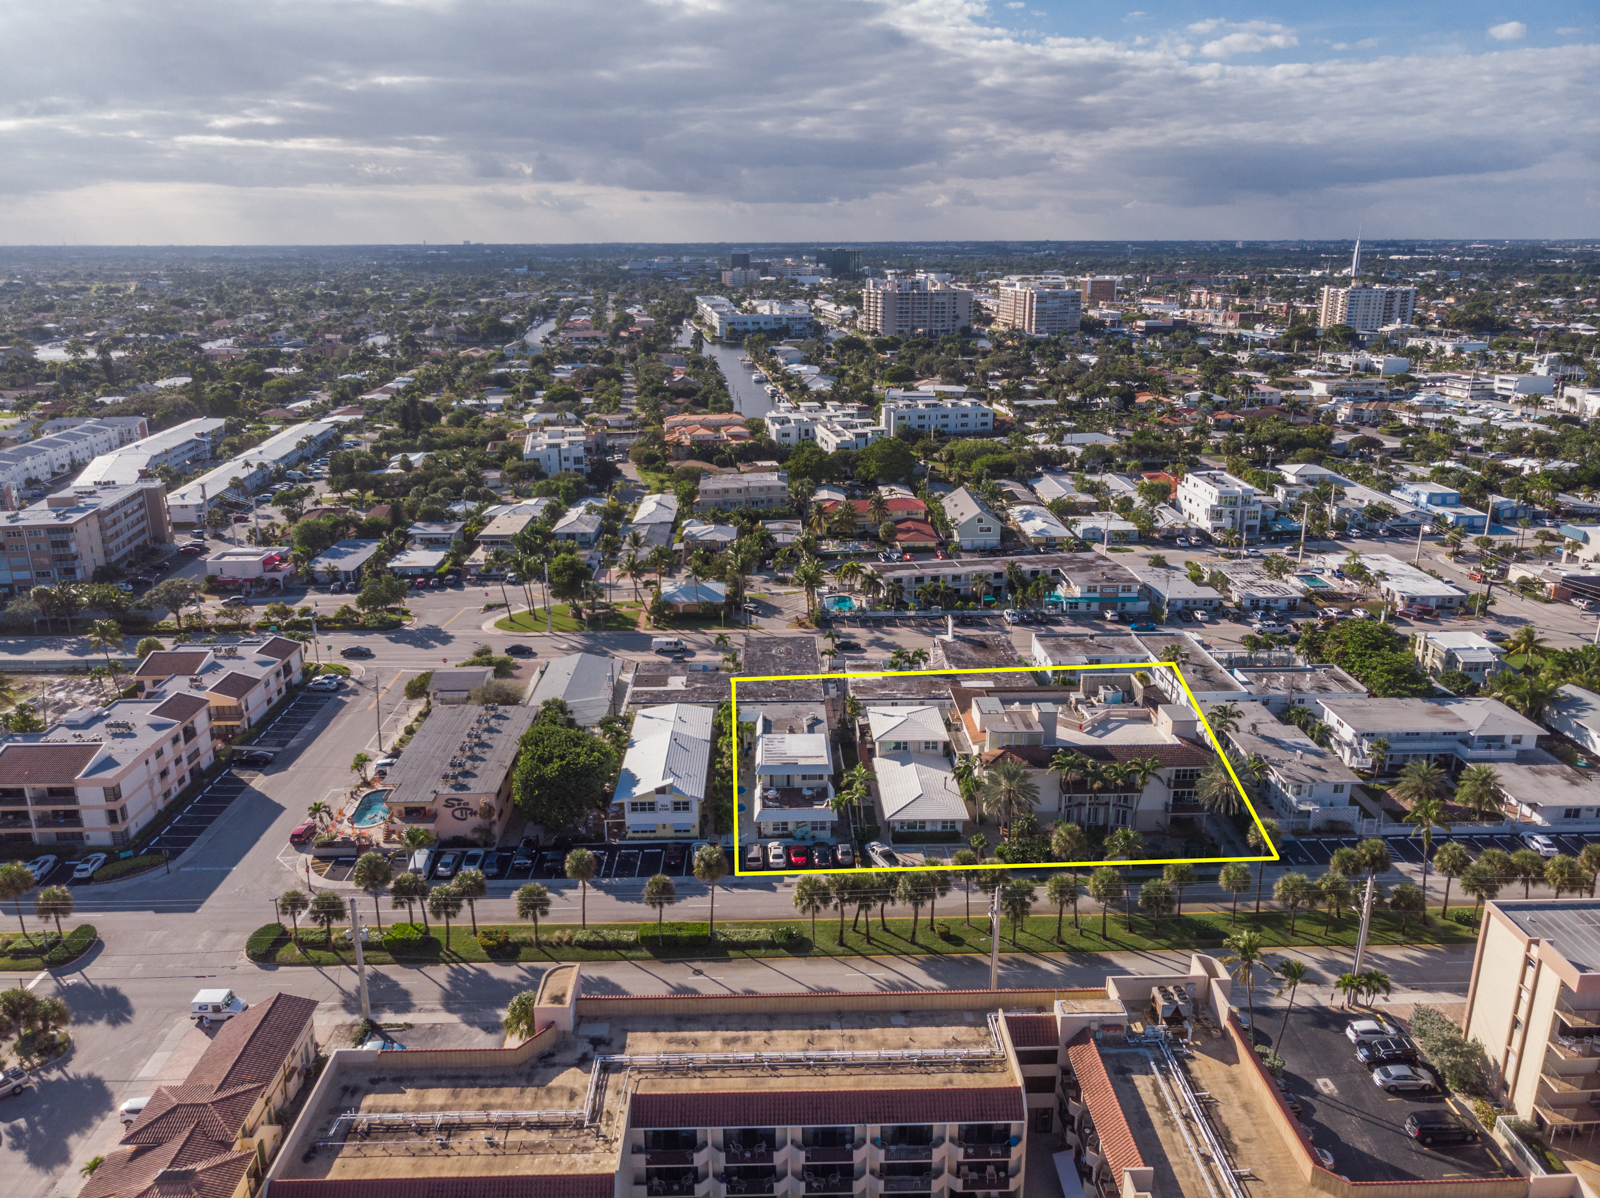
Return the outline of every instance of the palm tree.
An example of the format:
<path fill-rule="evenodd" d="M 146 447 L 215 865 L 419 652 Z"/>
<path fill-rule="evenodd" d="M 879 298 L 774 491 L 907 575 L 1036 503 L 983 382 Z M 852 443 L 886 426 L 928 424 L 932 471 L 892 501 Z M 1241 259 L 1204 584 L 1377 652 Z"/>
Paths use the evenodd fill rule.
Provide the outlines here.
<path fill-rule="evenodd" d="M 1433 854 L 1432 845 L 1435 826 L 1448 832 L 1451 826 L 1441 798 L 1431 793 L 1424 793 L 1413 802 L 1403 822 L 1418 825 L 1412 835 L 1420 835 L 1423 842 L 1424 866 L 1421 888 L 1426 897 L 1428 872 Z M 1426 766 L 1441 774 L 1436 767 Z M 1425 912 L 1423 919 L 1426 925 L 1427 917 Z M 1412 763 L 1416 765 L 1427 763 Z"/>
<path fill-rule="evenodd" d="M 1003 826 L 1009 826 L 1022 815 L 1031 813 L 1037 805 L 1039 797 L 1038 788 L 1023 763 L 1007 756 L 985 769 L 980 790 L 980 805 Z"/>
<path fill-rule="evenodd" d="M 1089 895 L 1102 906 L 1102 939 L 1108 939 L 1107 925 L 1109 906 L 1123 898 L 1125 891 L 1123 879 L 1115 869 L 1108 866 L 1102 866 L 1093 872 L 1087 884 Z"/>
<path fill-rule="evenodd" d="M 586 902 L 587 884 L 593 877 L 597 869 L 597 862 L 593 854 L 588 850 L 580 847 L 572 850 L 567 856 L 564 863 L 564 872 L 568 878 L 580 881 L 581 905 L 581 927 L 586 928 Z"/>
<path fill-rule="evenodd" d="M 1276 820 L 1265 817 L 1258 817 L 1259 825 L 1253 822 L 1246 832 L 1247 845 L 1257 854 L 1264 854 L 1275 852 L 1275 844 L 1280 832 L 1279 824 Z M 1264 878 L 1265 858 L 1258 865 L 1254 915 L 1259 919 Z"/>
<path fill-rule="evenodd" d="M 124 640 L 122 630 L 115 620 L 103 619 L 92 622 L 87 632 L 86 639 L 90 646 L 103 652 L 108 668 L 111 663 L 111 653 L 113 649 L 120 651 L 123 647 Z"/>
<path fill-rule="evenodd" d="M 833 906 L 834 894 L 827 877 L 820 875 L 808 874 L 800 877 L 796 883 L 793 896 L 793 906 L 803 915 L 809 915 L 811 920 L 811 944 L 816 945 L 816 916 Z"/>
<path fill-rule="evenodd" d="M 527 920 L 531 919 L 534 925 L 535 947 L 540 947 L 539 920 L 548 915 L 551 908 L 551 902 L 548 890 L 539 883 L 530 883 L 520 887 L 515 896 L 517 914 L 520 919 Z"/>
<path fill-rule="evenodd" d="M 1233 862 L 1224 866 L 1219 873 L 1218 882 L 1220 888 L 1231 893 L 1233 897 L 1230 918 L 1230 926 L 1236 926 L 1237 905 L 1240 894 L 1248 891 L 1251 885 L 1251 878 L 1248 866 L 1241 862 Z"/>
<path fill-rule="evenodd" d="M 1214 757 L 1202 771 L 1195 785 L 1195 799 L 1211 816 L 1230 817 L 1243 809 L 1245 800 L 1240 788 L 1250 776 L 1250 768 L 1245 756 L 1236 750 L 1229 750 L 1226 760 L 1220 754 Z M 1233 780 L 1236 775 L 1239 780 L 1238 784 Z"/>
<path fill-rule="evenodd" d="M 675 884 L 669 876 L 657 873 L 648 880 L 643 892 L 643 900 L 646 905 L 657 911 L 658 919 L 658 947 L 663 941 L 663 931 L 662 922 L 666 907 L 675 904 L 678 898 Z"/>
<path fill-rule="evenodd" d="M 795 569 L 792 576 L 794 581 L 805 589 L 808 615 L 816 610 L 816 592 L 824 578 L 821 564 L 814 558 L 807 554 L 800 562 Z"/>
<path fill-rule="evenodd" d="M 1288 996 L 1284 1016 L 1276 1043 L 1282 1045 L 1289 1017 L 1298 987 L 1309 975 L 1310 969 L 1304 962 L 1294 959 L 1285 958 L 1277 963 L 1273 970 L 1282 983 L 1274 996 L 1282 996 L 1287 990 Z"/>
<path fill-rule="evenodd" d="M 367 852 L 357 862 L 351 877 L 356 886 L 369 894 L 374 903 L 376 921 L 379 935 L 382 936 L 381 912 L 378 900 L 381 893 L 388 888 L 393 878 L 393 868 L 388 858 L 378 852 Z"/>
<path fill-rule="evenodd" d="M 1078 871 L 1075 863 L 1083 859 L 1088 850 L 1088 836 L 1080 825 L 1063 820 L 1056 823 L 1051 829 L 1051 856 L 1058 862 L 1070 862 L 1068 874 L 1073 889 L 1071 899 L 1074 912 L 1074 928 L 1080 928 L 1078 906 Z"/>
<path fill-rule="evenodd" d="M 1446 841 L 1434 852 L 1433 863 L 1438 872 L 1447 878 L 1441 914 L 1441 918 L 1448 917 L 1448 905 L 1451 881 L 1464 873 L 1472 864 L 1471 856 L 1463 846 L 1453 841 Z"/>
<path fill-rule="evenodd" d="M 308 910 L 312 900 L 300 889 L 290 889 L 278 897 L 276 905 L 279 916 L 290 918 L 293 930 L 292 935 L 292 942 L 298 945 L 298 918 Z"/>
<path fill-rule="evenodd" d="M 1256 967 L 1262 963 L 1261 938 L 1257 932 L 1237 932 L 1224 939 L 1224 943 L 1233 952 L 1222 959 L 1224 965 L 1231 966 L 1230 973 L 1235 981 L 1243 982 L 1247 995 L 1247 1005 L 1251 1030 L 1250 1037 L 1254 1043 L 1253 998 Z"/>
<path fill-rule="evenodd" d="M 1058 944 L 1062 943 L 1064 915 L 1067 904 L 1071 903 L 1074 908 L 1076 925 L 1077 902 L 1079 891 L 1077 875 L 1073 873 L 1055 873 L 1047 879 L 1045 891 L 1047 900 L 1058 908 L 1058 922 L 1054 941 Z"/>
<path fill-rule="evenodd" d="M 1031 914 L 1031 908 L 1036 896 L 1036 889 L 1031 883 L 1019 878 L 1003 883 L 1000 889 L 1000 906 L 1002 914 L 1012 922 L 1012 942 L 1015 948 L 1018 944 L 1018 931 L 1020 922 Z"/>
<path fill-rule="evenodd" d="M 1240 724 L 1241 712 L 1237 705 L 1230 703 L 1224 703 L 1216 706 L 1206 713 L 1206 719 L 1215 733 L 1223 734 L 1238 730 Z"/>
<path fill-rule="evenodd" d="M 1499 812 L 1501 808 L 1500 776 L 1493 766 L 1482 764 L 1465 767 L 1457 778 L 1454 798 L 1456 802 L 1468 808 L 1483 822 L 1490 822 L 1490 816 Z"/>
<path fill-rule="evenodd" d="M 35 914 L 41 919 L 52 919 L 57 927 L 58 940 L 62 938 L 61 920 L 72 915 L 74 908 L 74 899 L 72 891 L 64 886 L 56 885 L 43 888 L 35 897 Z"/>
<path fill-rule="evenodd" d="M 692 867 L 695 877 L 710 888 L 710 909 L 708 923 L 708 942 L 714 939 L 714 907 L 717 884 L 728 872 L 727 858 L 719 844 L 705 844 L 697 851 L 692 862 Z"/>
<path fill-rule="evenodd" d="M 452 885 L 446 884 L 434 888 L 428 896 L 427 905 L 434 917 L 442 920 L 445 926 L 445 931 L 443 944 L 445 951 L 449 951 L 451 941 L 450 928 L 450 920 L 454 917 L 458 916 L 463 905 L 462 895 Z"/>
<path fill-rule="evenodd" d="M 425 878 L 409 870 L 404 870 L 394 877 L 390 887 L 391 905 L 395 910 L 403 906 L 407 912 L 407 923 L 415 923 L 416 904 L 422 904 L 424 936 L 429 935 L 426 901 L 431 889 Z"/>
<path fill-rule="evenodd" d="M 1273 895 L 1274 899 L 1283 906 L 1290 916 L 1289 934 L 1293 936 L 1298 908 L 1311 902 L 1317 897 L 1317 889 L 1304 874 L 1297 873 L 1289 873 L 1276 880 Z"/>
<path fill-rule="evenodd" d="M 1527 665 L 1547 655 L 1549 651 L 1548 643 L 1541 638 L 1538 631 L 1531 623 L 1521 627 L 1503 643 L 1507 653 L 1511 655 L 1522 655 Z"/>

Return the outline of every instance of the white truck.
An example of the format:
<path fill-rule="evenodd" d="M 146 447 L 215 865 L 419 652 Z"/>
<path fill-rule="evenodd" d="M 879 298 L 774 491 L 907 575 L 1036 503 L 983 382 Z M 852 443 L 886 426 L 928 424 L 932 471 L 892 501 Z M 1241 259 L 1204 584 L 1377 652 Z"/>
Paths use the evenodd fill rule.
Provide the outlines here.
<path fill-rule="evenodd" d="M 207 989 L 197 992 L 191 1003 L 191 1018 L 197 1020 L 201 1026 L 207 1026 L 216 1021 L 224 1021 L 242 1013 L 248 1009 L 248 1004 L 237 997 L 231 989 Z"/>
<path fill-rule="evenodd" d="M 656 653 L 676 653 L 685 651 L 687 647 L 686 642 L 679 638 L 663 637 L 654 637 L 651 643 L 652 651 Z"/>

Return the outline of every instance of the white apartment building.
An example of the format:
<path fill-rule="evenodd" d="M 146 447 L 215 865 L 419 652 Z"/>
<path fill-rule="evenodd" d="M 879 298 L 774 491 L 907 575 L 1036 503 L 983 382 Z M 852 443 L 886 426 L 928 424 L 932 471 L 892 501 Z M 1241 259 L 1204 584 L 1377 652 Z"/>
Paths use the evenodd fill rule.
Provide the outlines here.
<path fill-rule="evenodd" d="M 195 418 L 94 458 L 73 482 L 75 486 L 127 485 L 152 476 L 161 467 L 179 470 L 209 459 L 216 444 L 222 436 L 226 421 L 219 418 Z"/>
<path fill-rule="evenodd" d="M 1034 336 L 1051 336 L 1064 332 L 1079 331 L 1082 312 L 1082 293 L 1063 279 L 1042 277 L 1010 277 L 999 281 L 996 294 L 995 325 L 1001 328 L 1020 330 Z"/>
<path fill-rule="evenodd" d="M 790 733 L 767 730 L 757 736 L 754 749 L 755 793 L 752 824 L 756 836 L 763 840 L 774 837 L 811 836 L 830 838 L 837 834 L 835 814 L 828 804 L 835 793 L 831 781 L 835 766 L 825 720 L 819 717 L 803 720 L 803 726 L 816 730 Z M 766 728 L 771 721 L 762 720 L 757 728 Z"/>
<path fill-rule="evenodd" d="M 766 433 L 777 444 L 792 448 L 806 442 L 815 442 L 817 422 L 813 417 L 793 411 L 772 411 L 763 418 Z"/>
<path fill-rule="evenodd" d="M 1413 287 L 1353 285 L 1347 288 L 1323 287 L 1319 320 L 1322 329 L 1342 323 L 1362 332 L 1375 332 L 1388 324 L 1412 324 L 1418 290 Z"/>
<path fill-rule="evenodd" d="M 1247 541 L 1259 535 L 1262 513 L 1260 498 L 1253 486 L 1224 471 L 1193 471 L 1185 476 L 1180 484 L 1175 498 L 1177 506 L 1185 518 L 1214 536 L 1226 530 L 1231 530 Z"/>
<path fill-rule="evenodd" d="M 0 541 L 5 545 L 0 561 L 0 593 L 8 594 L 27 590 L 36 585 L 91 581 L 97 566 L 125 563 L 139 547 L 172 541 L 164 487 L 154 479 L 142 484 L 98 489 L 92 486 L 55 495 L 19 511 L 0 514 Z"/>
<path fill-rule="evenodd" d="M 889 393 L 881 408 L 880 419 L 887 434 L 893 436 L 902 428 L 947 436 L 962 437 L 992 434 L 994 415 L 992 409 L 974 400 L 942 398 L 936 395 L 901 391 Z"/>
<path fill-rule="evenodd" d="M 745 508 L 760 509 L 773 509 L 785 506 L 790 502 L 787 474 L 782 471 L 763 471 L 743 474 L 707 475 L 701 478 L 694 509 L 698 513 L 719 509 L 736 510 Z"/>
<path fill-rule="evenodd" d="M 256 446 L 169 493 L 168 504 L 172 520 L 177 523 L 199 523 L 221 495 L 230 490 L 236 478 L 247 494 L 279 471 L 316 456 L 329 442 L 338 439 L 344 426 L 342 421 L 320 420 L 286 426 Z M 234 499 L 244 498 L 243 494 L 235 492 Z"/>
<path fill-rule="evenodd" d="M 710 766 L 713 712 L 709 707 L 679 703 L 641 708 L 636 714 L 612 801 L 622 807 L 630 837 L 669 837 L 699 834 Z"/>
<path fill-rule="evenodd" d="M 1493 698 L 1454 698 L 1436 699 L 1335 698 L 1318 700 L 1322 716 L 1333 732 L 1333 748 L 1352 768 L 1369 768 L 1377 740 L 1388 741 L 1386 772 L 1415 760 L 1449 763 L 1514 762 L 1520 753 L 1535 749 L 1544 729 Z"/>
<path fill-rule="evenodd" d="M 819 421 L 813 430 L 818 447 L 830 453 L 840 449 L 860 450 L 886 435 L 884 427 L 868 419 L 843 417 Z"/>
<path fill-rule="evenodd" d="M 949 834 L 966 832 L 970 817 L 951 767 L 950 736 L 939 708 L 932 706 L 868 708 L 865 714 L 875 752 L 872 761 L 878 799 L 879 823 L 888 827 L 896 839 L 915 840 L 919 833 Z"/>
<path fill-rule="evenodd" d="M 554 427 L 529 432 L 526 436 L 523 453 L 524 461 L 537 462 L 548 479 L 564 471 L 587 472 L 587 462 L 584 429 L 576 427 Z"/>
<path fill-rule="evenodd" d="M 136 699 L 119 700 L 104 708 L 77 708 L 42 733 L 12 735 L 0 748 L 0 842 L 123 846 L 185 787 L 214 763 L 209 699 L 186 688 L 186 680 L 176 678 Z"/>
<path fill-rule="evenodd" d="M 1483 402 L 1495 398 L 1494 380 L 1488 377 L 1480 377 L 1474 374 L 1445 377 L 1441 384 L 1441 390 L 1445 399 L 1463 402 Z"/>
<path fill-rule="evenodd" d="M 1266 764 L 1262 774 L 1262 789 L 1277 816 L 1284 819 L 1309 818 L 1313 829 L 1329 818 L 1349 820 L 1364 813 L 1350 811 L 1359 778 L 1337 755 L 1321 747 L 1297 727 L 1279 723 L 1271 717 L 1246 716 L 1244 726 L 1226 735 L 1232 747 L 1251 758 L 1258 757 Z"/>
<path fill-rule="evenodd" d="M 696 296 L 696 318 L 719 339 L 740 339 L 754 332 L 768 333 L 785 330 L 801 336 L 809 333 L 813 325 L 813 317 L 810 307 L 804 303 L 772 300 L 758 300 L 753 303 L 754 312 L 742 312 L 736 304 L 722 296 Z"/>
<path fill-rule="evenodd" d="M 957 333 L 971 325 L 973 292 L 940 279 L 921 277 L 899 277 L 891 275 L 881 279 L 867 279 L 863 284 L 861 313 L 858 322 L 860 328 L 884 336 L 922 334 L 934 337 Z"/>
<path fill-rule="evenodd" d="M 302 679 L 304 660 L 303 645 L 285 637 L 273 636 L 260 646 L 220 646 L 215 650 L 185 647 L 149 653 L 134 671 L 132 678 L 141 695 L 167 687 L 171 679 L 187 683 L 187 689 L 205 698 L 210 706 L 210 724 L 214 738 L 227 741 L 257 725 Z"/>
<path fill-rule="evenodd" d="M 45 483 L 67 471 L 79 471 L 100 455 L 109 453 L 135 441 L 146 430 L 143 417 L 79 420 L 71 427 L 63 427 L 32 440 L 0 450 L 0 483 L 20 490 Z"/>
<path fill-rule="evenodd" d="M 1493 378 L 1493 392 L 1496 397 L 1514 402 L 1526 397 L 1553 395 L 1557 378 L 1547 374 L 1496 373 Z"/>

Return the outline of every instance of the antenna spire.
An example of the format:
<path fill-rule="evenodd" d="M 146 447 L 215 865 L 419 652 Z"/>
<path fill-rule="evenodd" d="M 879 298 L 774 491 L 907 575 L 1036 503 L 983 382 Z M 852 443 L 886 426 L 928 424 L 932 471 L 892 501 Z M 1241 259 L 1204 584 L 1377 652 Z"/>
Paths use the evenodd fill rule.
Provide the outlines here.
<path fill-rule="evenodd" d="M 1355 244 L 1350 275 L 1353 283 L 1359 274 L 1361 245 L 1361 235 L 1360 228 L 1358 225 L 1358 234 Z"/>

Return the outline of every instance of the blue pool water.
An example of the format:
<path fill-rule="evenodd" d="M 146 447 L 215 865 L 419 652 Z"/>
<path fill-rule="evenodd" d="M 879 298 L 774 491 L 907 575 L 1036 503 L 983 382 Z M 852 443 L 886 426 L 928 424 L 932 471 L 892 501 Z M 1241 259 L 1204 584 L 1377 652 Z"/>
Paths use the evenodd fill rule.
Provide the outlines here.
<path fill-rule="evenodd" d="M 828 597 L 825 604 L 830 610 L 842 612 L 852 611 L 855 606 L 854 600 L 847 596 L 836 595 Z"/>
<path fill-rule="evenodd" d="M 388 818 L 388 808 L 385 800 L 389 790 L 375 790 L 363 796 L 357 805 L 351 820 L 353 827 L 368 827 L 382 823 Z"/>
<path fill-rule="evenodd" d="M 1331 589 L 1331 584 L 1322 577 L 1315 575 L 1297 575 L 1297 580 L 1309 588 L 1314 590 L 1325 589 Z"/>

